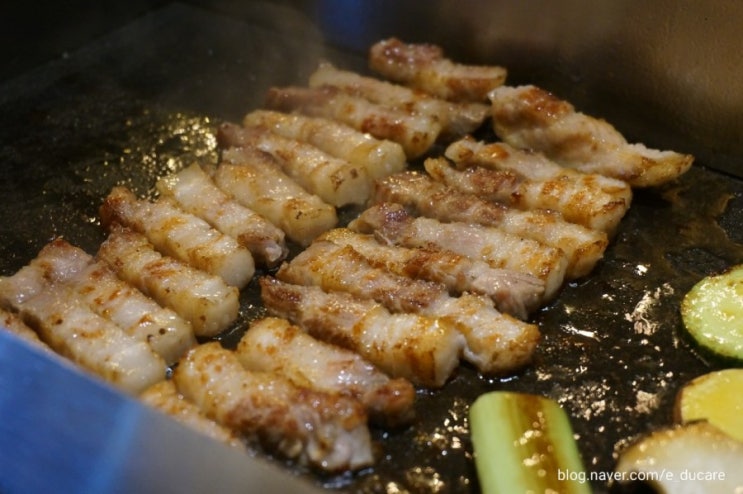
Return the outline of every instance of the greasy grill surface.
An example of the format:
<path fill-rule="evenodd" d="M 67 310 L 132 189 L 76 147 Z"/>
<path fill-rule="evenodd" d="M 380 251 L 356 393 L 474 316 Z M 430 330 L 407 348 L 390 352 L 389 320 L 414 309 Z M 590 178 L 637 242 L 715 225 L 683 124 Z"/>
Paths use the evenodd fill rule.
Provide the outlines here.
<path fill-rule="evenodd" d="M 296 31 L 292 37 L 255 25 L 233 21 L 177 5 L 157 12 L 63 60 L 41 68 L 0 88 L 0 199 L 0 275 L 12 274 L 32 258 L 56 234 L 94 254 L 104 237 L 98 221 L 98 205 L 114 185 L 126 184 L 141 195 L 152 194 L 156 178 L 197 160 L 214 161 L 216 156 L 212 131 L 221 120 L 237 121 L 250 109 L 258 108 L 269 85 L 303 84 L 322 56 L 341 67 L 358 70 L 365 66 L 364 56 L 324 48 L 314 30 Z M 533 316 L 545 335 L 533 366 L 508 379 L 483 378 L 464 365 L 444 390 L 419 392 L 417 423 L 402 431 L 375 431 L 382 452 L 376 467 L 352 477 L 317 478 L 307 474 L 311 481 L 351 491 L 383 492 L 395 486 L 422 492 L 478 492 L 466 420 L 468 405 L 481 393 L 496 389 L 522 390 L 556 398 L 570 413 L 587 469 L 606 473 L 613 468 L 616 452 L 639 434 L 670 423 L 674 395 L 683 383 L 723 364 L 697 354 L 681 331 L 678 307 L 683 294 L 701 277 L 742 261 L 743 183 L 710 171 L 699 162 L 685 177 L 663 189 L 636 192 L 634 202 L 603 260 L 589 277 L 566 286 L 556 301 Z M 235 343 L 245 322 L 263 314 L 255 281 L 244 291 L 240 325 L 223 339 L 228 346 Z M 599 482 L 597 492 L 607 489 Z M 347 220 L 355 211 L 344 212 Z"/>

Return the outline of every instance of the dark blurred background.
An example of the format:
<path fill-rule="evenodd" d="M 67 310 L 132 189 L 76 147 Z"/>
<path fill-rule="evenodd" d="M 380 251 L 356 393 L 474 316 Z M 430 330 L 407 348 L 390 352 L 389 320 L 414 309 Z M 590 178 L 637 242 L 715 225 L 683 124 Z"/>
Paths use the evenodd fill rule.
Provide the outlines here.
<path fill-rule="evenodd" d="M 743 172 L 743 41 L 740 31 L 743 20 L 743 3 L 736 0 L 667 0 L 641 1 L 523 0 L 284 0 L 262 1 L 230 0 L 181 0 L 187 4 L 240 20 L 279 25 L 283 33 L 313 25 L 327 43 L 362 53 L 372 41 L 394 34 L 408 41 L 427 41 L 443 45 L 451 58 L 477 63 L 496 63 L 508 66 L 510 83 L 527 81 L 542 85 L 575 103 L 580 108 L 604 116 L 623 128 L 622 120 L 640 118 L 646 125 L 626 125 L 641 135 L 663 128 L 654 140 L 659 146 L 672 145 L 682 151 L 692 152 L 713 165 Z M 166 0 L 89 1 L 69 0 L 43 3 L 11 0 L 0 8 L 0 82 L 6 81 L 43 64 L 63 57 L 150 12 L 174 2 Z M 618 99 L 628 105 L 615 105 Z"/>

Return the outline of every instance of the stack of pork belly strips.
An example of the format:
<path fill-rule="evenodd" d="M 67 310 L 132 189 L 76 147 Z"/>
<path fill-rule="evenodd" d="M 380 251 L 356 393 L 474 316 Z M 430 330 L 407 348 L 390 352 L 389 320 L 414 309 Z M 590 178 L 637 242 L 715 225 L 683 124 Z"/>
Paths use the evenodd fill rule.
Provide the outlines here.
<path fill-rule="evenodd" d="M 500 67 L 463 65 L 447 59 L 438 47 L 387 39 L 370 48 L 370 67 L 380 78 L 365 76 L 321 63 L 306 86 L 271 88 L 264 108 L 248 113 L 241 125 L 224 122 L 216 132 L 222 151 L 219 163 L 208 166 L 194 164 L 157 181 L 158 199 L 141 199 L 124 187 L 113 188 L 101 207 L 101 221 L 109 236 L 93 256 L 59 238 L 48 244 L 25 268 L 0 280 L 3 325 L 57 353 L 203 433 L 242 449 L 252 439 L 298 463 L 329 472 L 362 468 L 374 462 L 368 424 L 397 428 L 413 421 L 415 387 L 443 387 L 462 360 L 484 373 L 504 375 L 528 365 L 541 334 L 529 315 L 556 296 L 565 282 L 591 273 L 631 203 L 632 187 L 653 187 L 675 178 L 691 166 L 692 157 L 628 143 L 610 124 L 577 112 L 570 104 L 535 86 L 505 86 L 506 71 Z M 256 274 L 269 316 L 252 322 L 235 349 L 226 349 L 214 338 L 235 324 L 239 309 L 239 292 Z M 470 136 L 490 120 L 499 142 L 481 142 Z M 337 208 L 351 205 L 365 211 L 341 228 Z M 303 248 L 289 260 L 287 242 Z"/>

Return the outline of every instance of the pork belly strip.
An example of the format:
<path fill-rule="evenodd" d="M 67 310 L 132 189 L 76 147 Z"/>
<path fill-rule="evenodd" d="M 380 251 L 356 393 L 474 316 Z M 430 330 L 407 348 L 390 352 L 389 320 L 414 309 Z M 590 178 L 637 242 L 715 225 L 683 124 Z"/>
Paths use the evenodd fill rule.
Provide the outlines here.
<path fill-rule="evenodd" d="M 568 102 L 560 99 L 551 93 L 535 86 L 527 85 L 514 87 L 505 86 L 494 89 L 489 95 L 492 105 L 493 128 L 498 137 L 515 147 L 539 151 L 563 166 L 574 168 L 584 172 L 600 174 L 629 182 L 633 187 L 643 187 L 656 186 L 676 178 L 688 170 L 693 161 L 693 156 L 676 152 L 651 149 L 642 144 L 631 144 L 608 122 L 579 112 Z"/>
<path fill-rule="evenodd" d="M 246 446 L 242 439 L 232 430 L 207 417 L 198 406 L 184 398 L 177 390 L 172 380 L 163 380 L 149 387 L 139 395 L 139 399 L 144 403 L 171 417 L 183 425 L 206 436 L 242 451 L 246 451 Z"/>
<path fill-rule="evenodd" d="M 384 269 L 375 268 L 361 255 L 349 246 L 339 246 L 325 241 L 316 241 L 289 263 L 283 264 L 277 274 L 278 278 L 287 282 L 305 285 L 316 285 L 327 291 L 345 291 L 357 297 L 374 300 L 394 312 L 416 313 L 424 316 L 446 320 L 464 337 L 465 345 L 463 349 L 463 357 L 484 373 L 503 373 L 511 371 L 529 362 L 539 337 L 537 327 L 496 311 L 490 299 L 468 294 L 451 298 L 443 285 L 397 275 Z"/>
<path fill-rule="evenodd" d="M 0 307 L 0 330 L 4 330 L 14 334 L 24 340 L 49 353 L 53 353 L 53 350 L 39 338 L 38 334 L 29 326 L 23 321 L 19 315 L 15 313 Z"/>
<path fill-rule="evenodd" d="M 327 153 L 312 145 L 301 141 L 285 137 L 261 126 L 243 127 L 230 123 L 225 123 L 219 126 L 218 140 L 223 147 L 255 147 L 274 156 L 284 172 L 304 188 L 334 206 L 339 207 L 354 204 L 363 204 L 368 199 L 371 181 L 364 167 L 356 165 Z"/>
<path fill-rule="evenodd" d="M 470 167 L 482 167 L 489 170 L 514 172 L 534 184 L 526 189 L 534 192 L 534 196 L 523 194 L 515 202 L 529 209 L 538 208 L 553 209 L 559 211 L 567 220 L 592 228 L 612 233 L 630 206 L 632 198 L 632 190 L 627 182 L 593 173 L 586 173 L 563 167 L 548 159 L 540 153 L 521 150 L 504 143 L 485 143 L 466 138 L 453 143 L 446 150 L 446 157 L 454 161 L 460 170 Z M 515 201 L 512 193 L 509 200 Z"/>
<path fill-rule="evenodd" d="M 463 345 L 463 338 L 448 322 L 413 314 L 392 314 L 381 305 L 371 300 L 358 298 L 348 293 L 338 291 L 326 292 L 321 287 L 283 282 L 273 278 L 261 278 L 261 298 L 271 314 L 291 320 L 317 339 L 352 350 L 392 377 L 407 379 L 417 385 L 435 388 L 443 386 L 459 363 Z"/>
<path fill-rule="evenodd" d="M 223 151 L 223 160 L 214 173 L 213 178 L 218 187 L 236 199 L 239 203 L 256 211 L 285 232 L 288 238 L 301 245 L 307 245 L 319 234 L 335 226 L 338 220 L 334 207 L 322 201 L 318 196 L 310 194 L 284 173 L 271 155 L 253 148 L 231 148 Z"/>
<path fill-rule="evenodd" d="M 203 337 L 215 336 L 226 329 L 237 319 L 239 308 L 239 292 L 236 287 L 227 285 L 222 278 L 191 267 L 173 258 L 160 255 L 143 235 L 123 227 L 115 226 L 100 247 L 97 256 L 111 266 L 118 276 L 158 302 L 162 306 L 169 307 L 181 317 L 190 322 L 195 335 Z"/>
<path fill-rule="evenodd" d="M 370 207 L 348 225 L 350 229 L 363 233 L 373 233 L 391 244 L 417 248 L 429 248 L 452 251 L 459 254 L 488 263 L 491 267 L 510 269 L 536 276 L 544 282 L 544 293 L 542 302 L 552 299 L 560 289 L 565 279 L 568 263 L 564 253 L 558 248 L 548 246 L 536 241 L 507 233 L 498 228 L 486 227 L 469 223 L 457 222 L 445 223 L 431 218 L 410 216 L 402 205 L 394 203 L 381 203 Z"/>
<path fill-rule="evenodd" d="M 445 57 L 442 49 L 436 45 L 405 43 L 396 38 L 389 38 L 375 43 L 369 50 L 369 64 L 372 70 L 391 80 L 408 85 L 447 100 L 458 101 L 472 101 L 481 102 L 485 101 L 489 92 L 504 83 L 507 75 L 506 69 L 499 66 L 468 65 L 456 63 Z"/>
<path fill-rule="evenodd" d="M 236 239 L 239 244 L 247 248 L 257 262 L 269 267 L 277 266 L 288 254 L 284 232 L 258 213 L 242 205 L 217 187 L 209 175 L 196 163 L 178 172 L 161 178 L 157 183 L 157 188 L 161 195 L 173 198 L 184 210 L 201 218 L 223 233 Z"/>
<path fill-rule="evenodd" d="M 170 202 L 161 200 L 153 202 L 139 199 L 126 187 L 114 187 L 104 201 L 100 209 L 102 225 L 109 229 L 113 223 L 119 223 L 145 235 L 156 248 L 164 254 L 178 259 L 196 268 L 221 277 L 229 284 L 241 288 L 249 282 L 255 271 L 254 261 L 249 251 L 237 243 L 236 239 L 224 234 L 213 228 L 205 221 L 180 209 Z"/>
<path fill-rule="evenodd" d="M 328 393 L 343 395 L 357 400 L 363 404 L 371 421 L 386 426 L 395 426 L 407 423 L 414 417 L 415 388 L 406 378 L 391 378 L 356 352 L 318 340 L 287 320 L 273 317 L 265 317 L 251 323 L 236 348 L 237 355 L 244 367 L 250 370 L 273 372 L 288 378 L 296 385 Z M 262 288 L 270 292 L 272 281 L 267 278 L 260 280 Z"/>
<path fill-rule="evenodd" d="M 458 103 L 444 100 L 399 84 L 395 84 L 371 77 L 367 77 L 351 71 L 339 69 L 327 62 L 323 62 L 310 77 L 309 86 L 315 88 L 326 86 L 336 87 L 348 93 L 360 96 L 374 103 L 412 113 L 418 113 L 432 117 L 442 125 L 441 139 L 446 140 L 454 139 L 475 131 L 482 125 L 490 110 L 487 104 L 470 102 Z"/>
<path fill-rule="evenodd" d="M 546 210 L 523 211 L 503 204 L 484 200 L 473 194 L 466 194 L 434 180 L 427 174 L 414 172 L 405 172 L 391 176 L 376 182 L 371 202 L 377 203 L 388 202 L 398 203 L 418 215 L 434 218 L 444 222 L 455 222 L 474 223 L 492 227 L 497 227 L 507 233 L 533 239 L 547 245 L 562 249 L 568 260 L 566 278 L 573 279 L 589 274 L 601 257 L 609 243 L 607 234 L 602 231 L 590 229 L 577 224 L 566 222 L 559 213 Z"/>
<path fill-rule="evenodd" d="M 146 343 L 170 365 L 176 362 L 196 341 L 190 323 L 181 317 L 171 309 L 163 307 L 131 285 L 120 279 L 105 262 L 95 259 L 80 248 L 74 246 L 63 239 L 57 238 L 42 248 L 38 255 L 30 264 L 40 271 L 44 278 L 67 286 L 92 310 L 99 315 L 110 320 L 136 339 Z"/>
<path fill-rule="evenodd" d="M 566 221 L 576 223 L 588 228 L 606 232 L 609 237 L 613 234 L 629 206 L 625 200 L 605 196 L 598 198 L 587 188 L 580 187 L 580 183 L 559 178 L 555 180 L 539 181 L 530 180 L 515 172 L 503 170 L 492 170 L 482 167 L 472 167 L 461 170 L 456 169 L 444 158 L 427 159 L 424 165 L 427 172 L 435 179 L 463 193 L 476 194 L 486 200 L 504 203 L 524 210 L 545 209 L 559 212 Z"/>
<path fill-rule="evenodd" d="M 373 461 L 370 436 L 365 412 L 359 403 L 346 397 L 331 395 L 296 386 L 287 379 L 272 373 L 249 371 L 243 367 L 235 353 L 222 347 L 219 342 L 209 342 L 192 349 L 180 362 L 172 375 L 178 391 L 195 404 L 209 417 L 226 426 L 261 441 L 266 446 L 289 458 L 325 471 L 355 470 L 370 465 Z"/>
<path fill-rule="evenodd" d="M 138 394 L 149 386 L 165 378 L 166 374 L 166 363 L 145 342 L 134 339 L 111 321 L 95 313 L 68 287 L 49 281 L 39 267 L 29 263 L 12 276 L 0 278 L 0 305 L 17 312 L 24 322 L 35 330 L 41 340 L 54 350 L 94 374 L 130 394 Z"/>
<path fill-rule="evenodd" d="M 309 88 L 293 86 L 291 87 L 271 88 L 267 94 L 266 105 L 269 109 L 287 112 L 298 111 L 311 116 L 333 119 L 348 125 L 359 131 L 367 133 L 379 139 L 386 139 L 399 143 L 403 148 L 408 159 L 414 159 L 427 152 L 436 141 L 441 131 L 441 124 L 429 116 L 409 113 L 370 102 L 364 98 L 346 93 L 334 87 Z"/>
<path fill-rule="evenodd" d="M 544 283 L 535 276 L 511 270 L 493 268 L 485 262 L 469 258 L 450 251 L 435 250 L 423 248 L 409 248 L 377 241 L 373 235 L 363 234 L 344 228 L 335 228 L 317 238 L 340 245 L 349 245 L 367 259 L 373 266 L 384 268 L 396 274 L 413 278 L 420 278 L 443 284 L 452 293 L 459 295 L 465 292 L 472 292 L 489 296 L 498 310 L 526 320 L 529 313 L 539 306 L 544 290 Z"/>
<path fill-rule="evenodd" d="M 373 180 L 404 170 L 406 166 L 406 155 L 401 145 L 393 141 L 377 139 L 367 133 L 361 132 L 343 123 L 326 118 L 314 117 L 295 113 L 291 114 L 267 110 L 255 110 L 244 117 L 243 126 L 263 126 L 282 136 L 308 143 L 329 154 L 365 168 L 369 177 Z"/>

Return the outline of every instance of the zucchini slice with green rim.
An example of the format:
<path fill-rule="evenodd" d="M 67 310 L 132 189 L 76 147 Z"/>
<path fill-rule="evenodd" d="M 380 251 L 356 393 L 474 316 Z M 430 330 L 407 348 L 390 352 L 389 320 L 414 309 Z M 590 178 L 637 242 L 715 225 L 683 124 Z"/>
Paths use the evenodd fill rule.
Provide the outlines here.
<path fill-rule="evenodd" d="M 738 265 L 723 273 L 703 278 L 685 296 L 681 305 L 681 313 L 684 326 L 693 339 L 704 349 L 718 356 L 743 362 L 743 265 Z"/>

